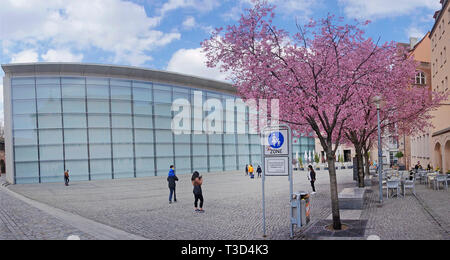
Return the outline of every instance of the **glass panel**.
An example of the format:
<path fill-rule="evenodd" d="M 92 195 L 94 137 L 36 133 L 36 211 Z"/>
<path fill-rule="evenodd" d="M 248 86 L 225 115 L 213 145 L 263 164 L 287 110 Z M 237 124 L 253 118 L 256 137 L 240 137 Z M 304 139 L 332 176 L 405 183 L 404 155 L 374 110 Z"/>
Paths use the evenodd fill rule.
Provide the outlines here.
<path fill-rule="evenodd" d="M 12 89 L 12 95 L 13 99 L 34 99 L 35 97 L 35 89 L 34 85 L 27 85 L 25 86 L 14 86 Z"/>
<path fill-rule="evenodd" d="M 60 78 L 58 77 L 36 77 L 36 84 L 58 84 L 59 86 L 60 82 Z"/>
<path fill-rule="evenodd" d="M 133 82 L 133 87 L 140 88 L 146 88 L 151 89 L 152 87 L 152 83 L 150 82 Z"/>
<path fill-rule="evenodd" d="M 169 88 L 168 90 L 170 91 L 162 91 L 154 90 L 154 99 L 155 103 L 172 103 L 171 97 L 171 93 Z"/>
<path fill-rule="evenodd" d="M 86 84 L 101 85 L 109 85 L 109 79 L 107 78 L 97 78 L 87 77 L 86 80 Z"/>
<path fill-rule="evenodd" d="M 12 78 L 12 85 L 31 84 L 35 84 L 35 80 L 34 77 L 25 77 L 23 78 Z"/>
<path fill-rule="evenodd" d="M 90 99 L 109 99 L 109 87 L 108 85 L 104 86 L 99 86 L 87 85 L 87 98 Z"/>
<path fill-rule="evenodd" d="M 61 182 L 65 179 L 63 177 L 64 169 L 64 165 L 63 161 L 58 161 L 60 162 L 41 162 L 40 164 L 40 168 L 41 182 L 45 183 L 50 182 Z"/>
<path fill-rule="evenodd" d="M 154 159 L 152 158 L 137 158 L 136 161 L 136 176 L 138 177 L 153 176 L 155 175 L 154 170 Z"/>
<path fill-rule="evenodd" d="M 63 142 L 62 134 L 62 130 L 50 130 L 40 129 L 39 132 L 39 142 L 41 145 L 52 144 L 62 144 Z"/>
<path fill-rule="evenodd" d="M 205 144 L 193 144 L 193 155 L 196 156 L 206 156 L 207 154 L 207 145 Z"/>
<path fill-rule="evenodd" d="M 81 144 L 83 145 L 78 145 L 68 144 L 66 145 L 65 146 L 65 156 L 66 160 L 71 160 L 71 159 L 75 160 L 82 159 L 86 159 L 88 158 L 87 153 L 87 145 Z"/>
<path fill-rule="evenodd" d="M 17 100 L 13 101 L 13 113 L 16 114 L 29 114 L 36 113 L 36 105 L 35 100 Z"/>
<path fill-rule="evenodd" d="M 185 143 L 189 144 L 190 142 L 190 135 L 186 134 L 182 134 L 180 135 L 174 135 L 174 143 L 179 144 Z"/>
<path fill-rule="evenodd" d="M 161 158 L 157 158 L 157 175 L 160 176 L 167 176 L 169 169 L 170 165 L 174 165 L 174 162 L 172 157 L 159 157 Z"/>
<path fill-rule="evenodd" d="M 60 86 L 58 85 L 39 85 L 35 88 L 37 88 L 37 98 L 52 99 L 57 99 L 61 98 L 61 93 Z"/>
<path fill-rule="evenodd" d="M 15 163 L 16 183 L 19 184 L 34 183 L 38 183 L 39 181 L 39 172 L 38 163 L 36 162 L 30 162 L 26 163 Z"/>
<path fill-rule="evenodd" d="M 190 150 L 190 145 L 188 144 L 175 144 L 175 153 L 176 157 L 181 156 L 189 156 L 191 155 Z"/>
<path fill-rule="evenodd" d="M 79 77 L 71 77 L 73 78 L 68 77 L 65 77 L 61 78 L 61 83 L 64 84 L 81 84 L 81 85 L 85 84 L 85 78 Z"/>
<path fill-rule="evenodd" d="M 13 121 L 14 129 L 36 129 L 36 115 L 14 115 L 13 117 Z"/>
<path fill-rule="evenodd" d="M 209 148 L 209 155 L 212 156 L 217 156 L 222 155 L 222 145 L 211 145 L 210 143 Z"/>
<path fill-rule="evenodd" d="M 211 156 L 210 158 L 209 156 L 210 167 L 210 171 L 222 171 L 223 169 L 223 160 L 221 156 L 219 157 Z"/>
<path fill-rule="evenodd" d="M 173 156 L 173 149 L 172 145 L 156 144 L 156 153 L 158 157 L 164 157 Z"/>
<path fill-rule="evenodd" d="M 65 98 L 85 98 L 85 85 L 62 85 L 62 97 Z"/>
<path fill-rule="evenodd" d="M 190 173 L 191 169 L 191 166 L 190 157 L 176 157 L 175 160 L 175 166 L 176 174 L 181 174 Z"/>
<path fill-rule="evenodd" d="M 195 156 L 197 157 L 193 157 L 193 170 L 195 170 L 201 172 L 206 172 L 208 170 L 207 167 L 207 157 L 205 157 Z"/>
<path fill-rule="evenodd" d="M 248 155 L 250 153 L 249 150 L 249 146 L 247 145 L 238 145 L 239 156 L 240 155 Z"/>
<path fill-rule="evenodd" d="M 235 155 L 236 153 L 236 146 L 234 145 L 225 144 L 224 147 L 225 156 L 226 155 Z"/>
<path fill-rule="evenodd" d="M 155 123 L 156 129 L 171 129 L 172 127 L 172 118 L 170 117 L 165 117 L 155 116 Z"/>
<path fill-rule="evenodd" d="M 104 179 L 111 179 L 112 177 L 111 160 L 90 160 L 91 179 L 93 180 Z"/>
<path fill-rule="evenodd" d="M 114 129 L 112 130 L 113 138 L 113 142 L 116 143 L 133 143 L 132 130 L 130 129 Z"/>
<path fill-rule="evenodd" d="M 114 178 L 118 179 L 119 178 L 129 178 L 134 177 L 134 166 L 133 159 L 129 158 L 125 158 L 121 159 L 115 159 L 113 160 L 114 168 Z"/>
<path fill-rule="evenodd" d="M 22 147 L 20 146 L 16 146 L 14 150 L 15 150 L 15 155 L 14 153 L 15 160 L 16 162 L 31 161 L 38 161 L 38 153 L 37 146 L 26 146 Z"/>
<path fill-rule="evenodd" d="M 109 101 L 88 100 L 88 112 L 91 113 L 109 113 L 110 111 L 109 105 Z"/>
<path fill-rule="evenodd" d="M 112 126 L 116 128 L 132 128 L 132 117 L 128 115 L 124 116 L 118 115 L 112 115 Z"/>
<path fill-rule="evenodd" d="M 64 128 L 86 128 L 86 114 L 74 115 L 65 114 L 64 117 Z"/>
<path fill-rule="evenodd" d="M 112 87 L 113 86 L 120 86 L 131 87 L 131 81 L 125 80 L 121 80 L 111 79 L 110 83 Z"/>
<path fill-rule="evenodd" d="M 61 145 L 40 145 L 39 149 L 40 153 L 40 160 L 43 161 L 48 160 L 46 161 L 63 160 L 63 146 Z"/>
<path fill-rule="evenodd" d="M 155 104 L 155 112 L 154 110 L 155 115 L 165 116 L 170 117 L 172 117 L 171 104 Z M 155 100 L 157 100 L 156 98 Z"/>
<path fill-rule="evenodd" d="M 85 100 L 63 100 L 63 109 L 64 113 L 86 113 L 86 105 Z"/>
<path fill-rule="evenodd" d="M 153 131 L 151 130 L 136 129 L 135 132 L 135 142 L 138 143 L 153 143 Z"/>
<path fill-rule="evenodd" d="M 65 129 L 64 134 L 64 140 L 66 144 L 86 144 L 87 142 L 87 130 L 85 129 Z"/>
<path fill-rule="evenodd" d="M 38 115 L 38 121 L 39 127 L 40 129 L 51 128 L 62 128 L 62 122 L 61 115 Z"/>
<path fill-rule="evenodd" d="M 114 158 L 128 158 L 133 157 L 133 145 L 131 144 L 113 144 L 113 154 Z"/>
<path fill-rule="evenodd" d="M 95 127 L 99 127 L 110 128 L 110 117 L 107 113 L 107 115 L 88 115 L 89 126 L 90 128 Z"/>
<path fill-rule="evenodd" d="M 153 128 L 152 117 L 139 116 L 135 116 L 134 119 L 134 127 L 137 128 Z"/>
<path fill-rule="evenodd" d="M 17 145 L 36 145 L 37 143 L 37 131 L 35 130 L 16 130 L 13 132 L 14 136 L 14 144 Z"/>
<path fill-rule="evenodd" d="M 152 96 L 151 89 L 139 88 L 133 88 L 133 99 L 139 101 L 152 101 Z"/>
<path fill-rule="evenodd" d="M 111 109 L 112 113 L 129 114 L 131 114 L 131 102 L 123 101 L 111 101 Z"/>
<path fill-rule="evenodd" d="M 172 132 L 169 130 L 157 130 L 155 131 L 156 139 L 156 143 L 172 143 Z"/>
<path fill-rule="evenodd" d="M 234 156 L 225 156 L 225 170 L 236 170 L 236 157 Z"/>
<path fill-rule="evenodd" d="M 98 159 L 111 158 L 111 145 L 109 144 L 90 144 L 89 147 L 89 154 L 91 159 Z"/>
<path fill-rule="evenodd" d="M 148 102 L 143 102 L 135 101 L 134 104 L 134 114 L 150 115 L 154 114 L 151 112 L 153 111 L 152 107 L 152 103 Z"/>
<path fill-rule="evenodd" d="M 119 87 L 111 86 L 111 99 L 118 99 L 131 100 L 131 88 L 123 87 Z"/>
<path fill-rule="evenodd" d="M 205 135 L 199 135 L 195 134 L 191 136 L 193 137 L 192 141 L 194 143 L 207 143 L 207 139 L 206 141 L 207 136 Z"/>
<path fill-rule="evenodd" d="M 38 100 L 37 102 L 38 108 L 38 112 L 41 113 L 61 113 L 61 101 L 56 99 L 50 99 L 48 100 Z"/>
<path fill-rule="evenodd" d="M 82 161 L 66 161 L 66 167 L 69 171 L 70 179 L 72 181 L 85 181 L 89 179 L 88 167 L 88 163 L 87 159 Z"/>
<path fill-rule="evenodd" d="M 135 149 L 136 157 L 153 157 L 154 155 L 154 148 L 153 144 L 135 144 Z"/>
<path fill-rule="evenodd" d="M 89 129 L 89 141 L 91 144 L 96 143 L 109 143 L 111 142 L 110 135 L 110 129 Z"/>

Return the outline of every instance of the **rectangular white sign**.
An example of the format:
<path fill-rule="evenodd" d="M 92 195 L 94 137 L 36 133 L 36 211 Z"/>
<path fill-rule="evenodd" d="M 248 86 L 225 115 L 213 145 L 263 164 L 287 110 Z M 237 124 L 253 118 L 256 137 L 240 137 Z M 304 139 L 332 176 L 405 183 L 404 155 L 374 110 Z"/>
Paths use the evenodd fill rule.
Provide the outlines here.
<path fill-rule="evenodd" d="M 265 158 L 265 175 L 268 176 L 289 176 L 289 158 L 287 157 L 267 157 L 269 158 Z"/>

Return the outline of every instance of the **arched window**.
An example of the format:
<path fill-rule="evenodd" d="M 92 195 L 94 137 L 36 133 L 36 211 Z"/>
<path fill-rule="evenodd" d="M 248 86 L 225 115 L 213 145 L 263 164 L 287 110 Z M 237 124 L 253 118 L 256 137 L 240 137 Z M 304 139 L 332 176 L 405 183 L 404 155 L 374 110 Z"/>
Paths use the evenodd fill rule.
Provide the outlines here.
<path fill-rule="evenodd" d="M 415 84 L 424 85 L 426 84 L 426 77 L 424 72 L 418 72 L 416 75 L 415 81 L 417 83 Z"/>

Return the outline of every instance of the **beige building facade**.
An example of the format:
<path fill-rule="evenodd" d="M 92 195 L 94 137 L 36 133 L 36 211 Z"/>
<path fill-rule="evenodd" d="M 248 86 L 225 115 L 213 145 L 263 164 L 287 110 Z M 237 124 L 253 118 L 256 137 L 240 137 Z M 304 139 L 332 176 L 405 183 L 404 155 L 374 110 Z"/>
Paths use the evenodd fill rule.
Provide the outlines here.
<path fill-rule="evenodd" d="M 435 23 L 430 35 L 431 42 L 432 84 L 433 90 L 439 92 L 448 93 L 450 88 L 449 84 L 450 72 L 450 0 L 441 0 L 442 7 L 440 11 L 436 12 L 435 17 Z M 437 111 L 433 112 L 433 117 L 432 122 L 434 127 L 430 133 L 431 137 L 431 145 L 430 149 L 431 157 L 431 161 L 434 169 L 438 168 L 442 173 L 450 172 L 450 98 L 443 102 Z"/>
<path fill-rule="evenodd" d="M 412 136 L 403 137 L 401 150 L 404 151 L 404 160 L 406 166 L 412 168 L 419 162 L 424 168 L 429 164 L 431 164 L 431 129 L 426 129 L 425 132 Z M 430 32 L 428 32 L 421 41 L 411 48 L 410 54 L 419 64 L 415 78 L 415 84 L 432 90 L 431 53 L 431 45 Z"/>

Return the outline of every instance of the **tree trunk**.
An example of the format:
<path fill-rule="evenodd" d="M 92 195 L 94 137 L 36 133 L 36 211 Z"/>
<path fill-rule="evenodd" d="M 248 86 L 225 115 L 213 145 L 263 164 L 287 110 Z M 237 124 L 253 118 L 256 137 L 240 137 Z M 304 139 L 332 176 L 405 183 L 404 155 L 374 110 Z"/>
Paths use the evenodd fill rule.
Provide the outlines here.
<path fill-rule="evenodd" d="M 332 210 L 333 225 L 333 229 L 337 230 L 341 230 L 341 224 L 339 208 L 338 193 L 338 192 L 335 163 L 335 157 L 333 153 L 330 148 L 328 148 L 327 155 L 327 159 L 329 171 L 330 183 L 331 202 Z"/>
<path fill-rule="evenodd" d="M 358 169 L 358 186 L 359 188 L 363 188 L 365 187 L 364 182 L 364 165 L 363 158 L 362 149 L 359 145 L 355 145 L 355 149 L 357 161 Z"/>
<path fill-rule="evenodd" d="M 365 161 L 366 165 L 365 163 L 365 175 L 368 176 L 370 175 L 370 171 L 369 158 L 369 152 L 367 151 L 364 152 Z"/>

